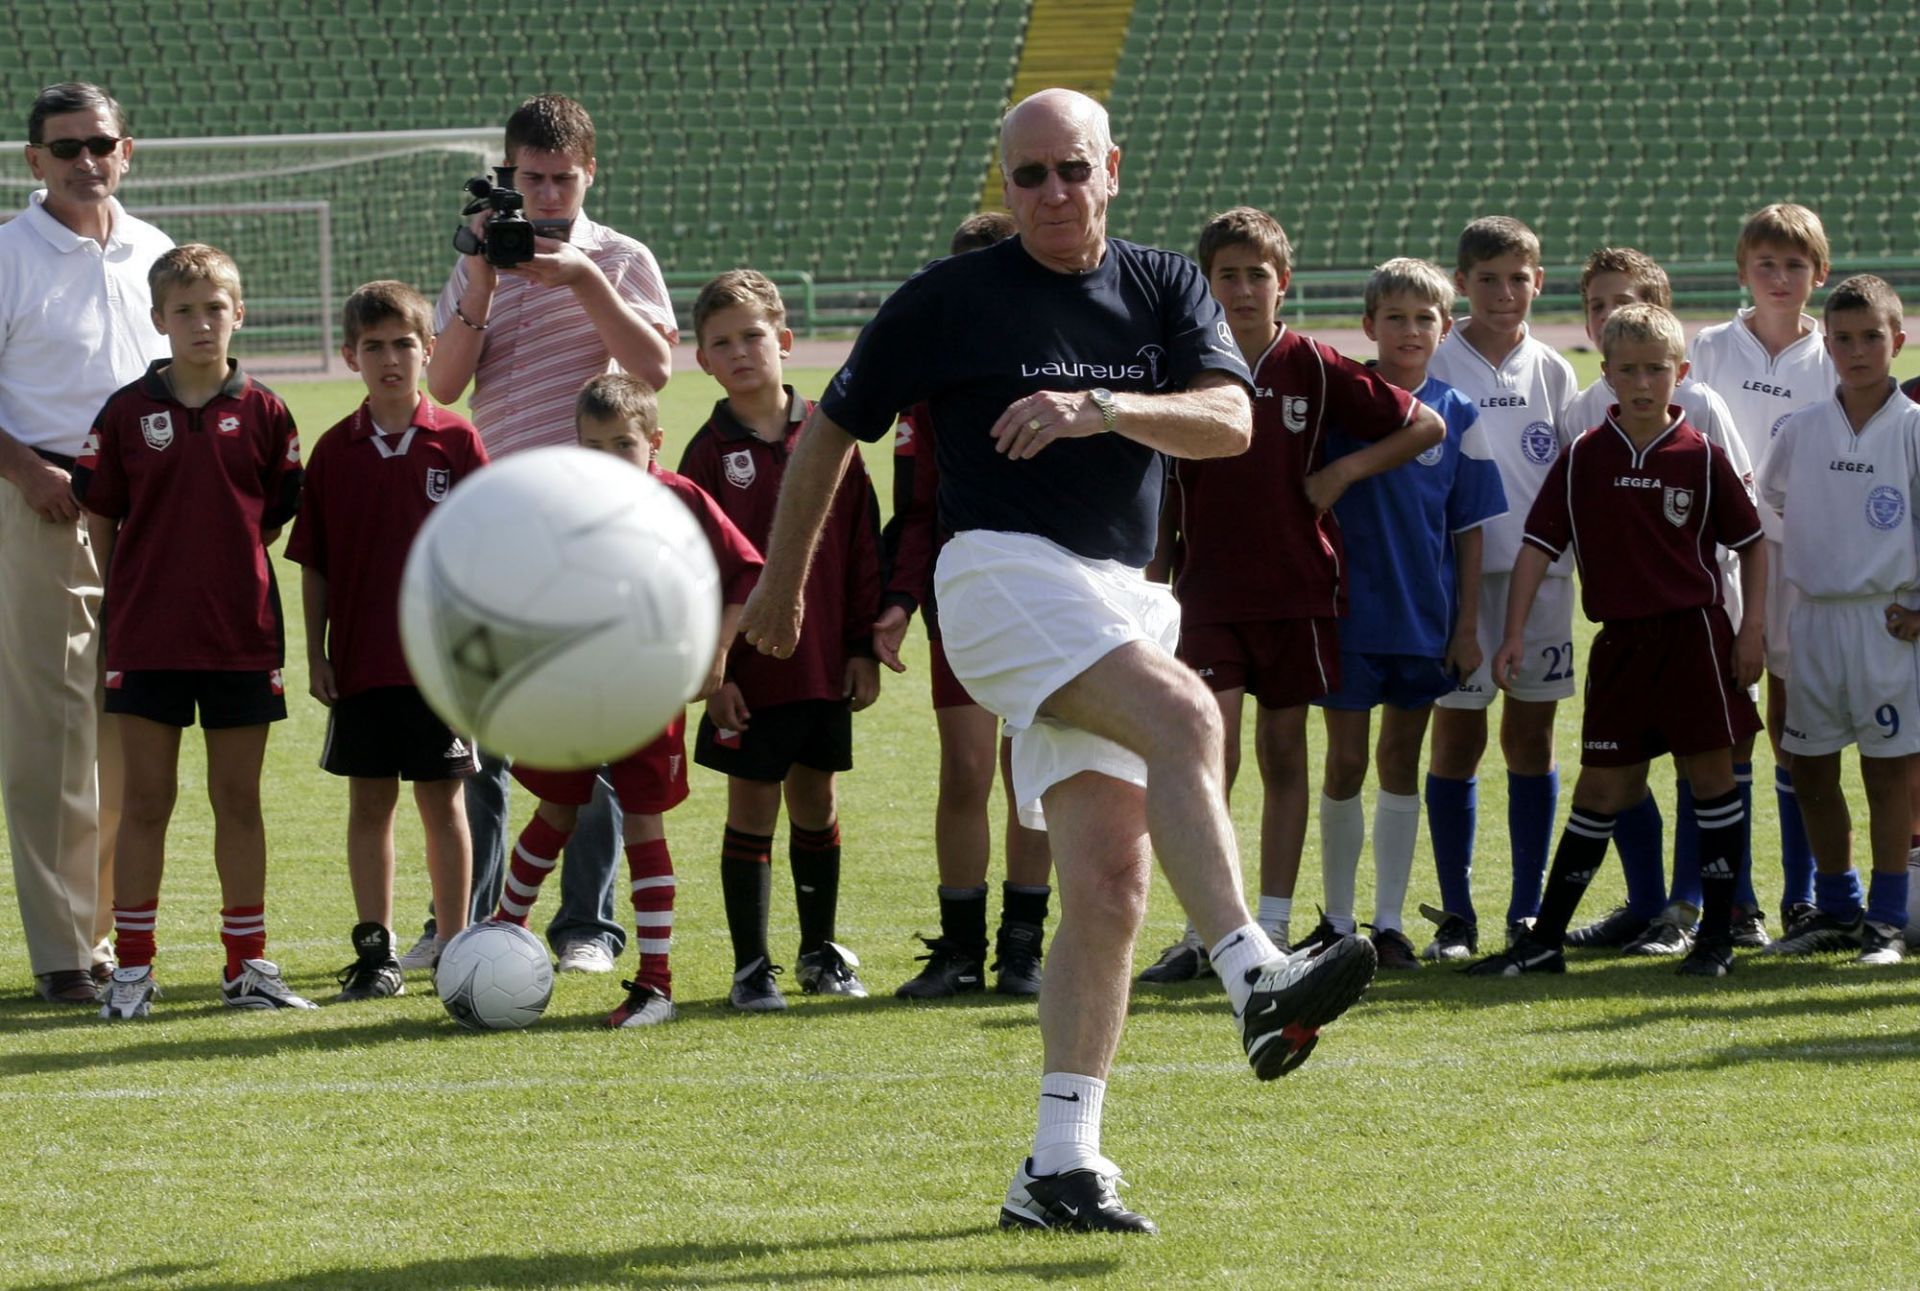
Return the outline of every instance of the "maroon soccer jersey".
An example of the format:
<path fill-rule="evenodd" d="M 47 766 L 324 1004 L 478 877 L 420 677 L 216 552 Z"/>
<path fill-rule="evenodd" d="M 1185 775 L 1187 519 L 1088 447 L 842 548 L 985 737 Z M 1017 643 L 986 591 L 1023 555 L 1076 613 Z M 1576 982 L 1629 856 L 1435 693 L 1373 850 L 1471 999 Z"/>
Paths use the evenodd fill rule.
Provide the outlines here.
<path fill-rule="evenodd" d="M 1169 505 L 1176 507 L 1176 587 L 1184 624 L 1202 624 L 1340 616 L 1346 609 L 1345 569 L 1339 527 L 1331 512 L 1318 515 L 1303 490 L 1306 477 L 1324 466 L 1327 433 L 1332 427 L 1363 441 L 1377 441 L 1409 424 L 1415 408 L 1412 396 L 1321 342 L 1282 326 L 1277 338 L 1254 366 L 1252 446 L 1240 457 L 1174 462 Z"/>
<path fill-rule="evenodd" d="M 934 446 L 931 410 L 923 403 L 903 413 L 896 431 L 894 455 L 893 515 L 883 534 L 882 544 L 886 569 L 884 602 L 912 609 L 920 607 L 926 610 L 931 631 L 933 592 L 933 566 L 940 546 L 948 535 L 940 532 L 937 520 L 938 470 Z"/>
<path fill-rule="evenodd" d="M 1524 541 L 1556 558 L 1571 542 L 1579 568 L 1584 609 L 1590 619 L 1602 622 L 1646 618 L 1720 604 L 1722 592 L 1715 556 L 1716 543 L 1738 551 L 1762 536 L 1757 512 L 1728 457 L 1685 422 L 1681 408 L 1670 406 L 1668 428 L 1645 448 L 1637 448 L 1618 425 L 1616 405 L 1603 424 L 1583 434 L 1550 470 L 1525 524 Z"/>
<path fill-rule="evenodd" d="M 470 422 L 421 395 L 406 430 L 396 435 L 378 433 L 366 403 L 330 429 L 311 450 L 300 511 L 286 549 L 287 557 L 327 578 L 327 653 L 342 697 L 379 687 L 415 684 L 402 653 L 398 617 L 401 575 L 414 535 L 450 489 L 488 461 L 479 436 Z"/>
<path fill-rule="evenodd" d="M 294 517 L 303 479 L 297 430 L 284 402 L 231 363 L 227 383 L 205 407 L 188 408 L 174 398 L 160 360 L 143 377 L 114 393 L 96 418 L 74 472 L 74 493 L 89 511 L 120 522 L 105 592 L 107 670 L 272 670 L 283 664 L 283 630 L 279 600 L 262 536 Z"/>
<path fill-rule="evenodd" d="M 706 491 L 687 477 L 662 469 L 657 464 L 650 467 L 650 474 L 679 498 L 698 521 L 708 541 L 719 573 L 723 605 L 744 604 L 756 584 L 764 562 L 756 546 L 734 523 Z"/>
<path fill-rule="evenodd" d="M 795 654 L 784 660 L 761 654 L 743 641 L 734 643 L 728 663 L 728 678 L 739 687 L 749 708 L 844 696 L 845 663 L 850 654 L 871 655 L 872 625 L 879 611 L 878 502 L 859 454 L 855 453 L 839 482 L 804 589 L 804 625 Z M 780 443 L 769 443 L 738 422 L 722 399 L 706 424 L 690 441 L 680 463 L 680 473 L 707 491 L 751 542 L 763 549 L 768 539 L 787 460 L 812 405 L 788 390 L 790 416 L 786 434 Z"/>

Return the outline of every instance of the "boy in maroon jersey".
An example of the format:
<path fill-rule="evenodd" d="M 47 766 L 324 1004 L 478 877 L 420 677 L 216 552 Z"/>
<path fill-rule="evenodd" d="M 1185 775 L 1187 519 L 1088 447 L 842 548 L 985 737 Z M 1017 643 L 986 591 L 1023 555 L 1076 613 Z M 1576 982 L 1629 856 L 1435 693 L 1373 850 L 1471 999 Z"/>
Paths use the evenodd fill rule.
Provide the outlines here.
<path fill-rule="evenodd" d="M 414 535 L 450 489 L 488 461 L 478 433 L 468 420 L 435 405 L 419 388 L 433 345 L 431 306 L 406 283 L 378 280 L 356 290 L 344 304 L 342 356 L 367 387 L 367 399 L 318 441 L 309 459 L 300 511 L 287 547 L 288 558 L 301 565 L 310 695 L 330 709 L 321 767 L 350 781 L 346 855 L 358 921 L 350 936 L 356 959 L 339 972 L 341 1002 L 401 995 L 405 988 L 391 933 L 394 868 L 393 824 L 400 779 L 410 781 L 424 831 L 426 862 L 443 933 L 450 937 L 465 925 L 473 855 L 463 800 L 463 781 L 478 769 L 474 748 L 428 708 L 401 653 L 398 608 L 402 570 Z"/>
<path fill-rule="evenodd" d="M 596 776 L 605 775 L 621 805 L 639 964 L 634 980 L 622 983 L 628 997 L 606 1020 L 610 1028 L 653 1026 L 674 1019 L 670 958 L 676 880 L 664 830 L 663 814 L 687 798 L 683 712 L 653 742 L 600 770 L 548 771 L 517 763 L 511 770 L 516 780 L 540 799 L 536 812 L 516 841 L 495 919 L 526 926 L 542 882 L 553 871 L 576 825 L 580 810 L 592 800 Z M 741 611 L 763 565 L 757 549 L 700 487 L 680 476 L 660 469 L 655 462 L 663 439 L 655 391 L 642 380 L 627 373 L 611 373 L 590 380 L 575 401 L 578 444 L 616 456 L 644 470 L 678 496 L 701 524 L 719 569 L 724 603 L 715 657 L 701 699 L 719 690 Z"/>
<path fill-rule="evenodd" d="M 834 941 L 841 853 L 834 776 L 852 767 L 851 713 L 866 708 L 879 696 L 879 678 L 870 635 L 879 610 L 878 506 L 864 466 L 856 458 L 841 480 L 804 588 L 810 626 L 791 658 L 773 659 L 742 643 L 729 657 L 725 683 L 708 700 L 696 740 L 695 761 L 728 776 L 728 816 L 722 851 L 722 886 L 737 969 L 729 1000 L 737 1009 L 763 1011 L 785 1008 L 766 941 L 772 841 L 783 796 L 791 819 L 790 854 L 800 925 L 798 980 L 806 993 L 865 997 L 855 955 Z M 779 291 L 764 275 L 745 269 L 726 272 L 703 287 L 694 308 L 698 363 L 727 393 L 682 455 L 680 472 L 707 490 L 756 546 L 768 540 L 785 465 L 812 404 L 782 383 L 782 361 L 792 344 Z"/>
<path fill-rule="evenodd" d="M 1197 256 L 1215 297 L 1225 307 L 1233 339 L 1255 376 L 1253 446 L 1240 458 L 1174 461 L 1156 568 L 1170 568 L 1181 609 L 1180 657 L 1207 680 L 1219 704 L 1225 732 L 1225 779 L 1230 790 L 1239 768 L 1242 700 L 1251 691 L 1256 701 L 1255 742 L 1264 789 L 1258 921 L 1284 950 L 1308 815 L 1307 704 L 1339 686 L 1337 620 L 1346 610 L 1345 570 L 1339 528 L 1330 508 L 1353 482 L 1402 464 L 1444 440 L 1446 426 L 1436 413 L 1368 368 L 1285 326 L 1277 318 L 1291 275 L 1291 245 L 1277 220 L 1263 211 L 1241 206 L 1215 216 L 1201 232 Z M 1211 970 L 1192 926 L 1140 979 L 1155 983 L 1186 980 Z M 1369 446 L 1330 464 L 1326 462 L 1326 432 L 1335 427 Z M 1322 921 L 1313 938 L 1320 944 L 1356 930 Z"/>
<path fill-rule="evenodd" d="M 127 762 L 114 899 L 117 969 L 101 1014 L 110 1020 L 146 1016 L 158 990 L 152 969 L 166 832 L 177 793 L 180 732 L 197 718 L 205 732 L 226 965 L 220 993 L 228 1006 L 264 1010 L 315 1007 L 290 989 L 265 953 L 265 845 L 259 782 L 270 723 L 285 718 L 282 617 L 266 548 L 297 509 L 302 479 L 298 433 L 284 403 L 228 359 L 229 341 L 245 315 L 239 274 L 231 258 L 209 246 L 189 243 L 164 253 L 149 272 L 155 326 L 168 337 L 172 356 L 111 396 L 97 418 L 74 472 L 75 495 L 101 522 L 92 526 L 101 564 L 108 569 L 105 710 L 117 716 Z"/>
<path fill-rule="evenodd" d="M 1703 915 L 1700 934 L 1678 970 L 1685 975 L 1723 977 L 1733 969 L 1732 913 L 1739 866 L 1750 828 L 1733 772 L 1732 748 L 1762 726 L 1747 692 L 1762 669 L 1767 569 L 1759 517 L 1737 470 L 1723 451 L 1692 429 L 1672 396 L 1688 369 L 1682 326 L 1667 309 L 1633 304 L 1615 311 L 1603 330 L 1603 371 L 1620 401 L 1553 464 L 1530 512 L 1513 574 L 1503 642 L 1492 664 L 1493 677 L 1504 689 L 1522 666 L 1526 618 L 1551 562 L 1571 545 L 1578 564 L 1584 610 L 1603 627 L 1591 650 L 1584 704 L 1582 765 L 1571 815 L 1554 857 L 1538 919 L 1508 950 L 1472 965 L 1469 974 L 1501 976 L 1565 971 L 1561 950 L 1569 921 L 1606 853 L 1618 813 L 1644 800 L 1649 760 L 1669 752 L 1686 759 L 1699 831 Z M 1740 553 L 1743 607 L 1737 634 L 1724 612 L 1715 544 Z"/>

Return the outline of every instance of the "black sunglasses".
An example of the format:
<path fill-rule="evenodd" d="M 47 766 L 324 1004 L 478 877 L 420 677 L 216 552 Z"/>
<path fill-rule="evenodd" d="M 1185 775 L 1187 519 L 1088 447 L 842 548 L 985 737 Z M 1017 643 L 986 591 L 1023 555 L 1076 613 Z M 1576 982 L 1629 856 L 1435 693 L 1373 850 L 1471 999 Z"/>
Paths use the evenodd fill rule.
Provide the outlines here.
<path fill-rule="evenodd" d="M 1023 189 L 1034 189 L 1044 184 L 1049 173 L 1057 174 L 1063 183 L 1071 185 L 1083 184 L 1089 181 L 1094 169 L 1093 162 L 1082 160 L 1073 160 L 1059 163 L 1052 167 L 1037 162 L 1021 165 L 1010 172 L 1009 177 L 1014 185 Z"/>
<path fill-rule="evenodd" d="M 97 134 L 84 140 L 70 138 L 60 139 L 36 145 L 51 153 L 57 159 L 67 161 L 77 158 L 83 148 L 95 156 L 103 157 L 112 153 L 124 139 Z"/>

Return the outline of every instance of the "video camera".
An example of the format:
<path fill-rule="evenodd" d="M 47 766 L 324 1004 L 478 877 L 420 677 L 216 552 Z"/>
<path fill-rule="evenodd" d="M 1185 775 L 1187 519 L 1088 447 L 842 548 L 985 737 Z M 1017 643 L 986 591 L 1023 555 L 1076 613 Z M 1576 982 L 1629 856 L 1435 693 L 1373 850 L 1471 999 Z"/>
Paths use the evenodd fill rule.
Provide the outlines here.
<path fill-rule="evenodd" d="M 464 218 L 491 211 L 484 225 L 484 237 L 475 233 L 469 225 L 463 223 L 453 236 L 453 245 L 462 255 L 479 255 L 495 268 L 512 268 L 532 260 L 536 254 L 535 238 L 541 231 L 523 215 L 525 197 L 514 188 L 515 165 L 494 166 L 495 178 L 491 183 L 484 175 L 471 178 L 462 186 L 474 199 L 461 211 Z"/>

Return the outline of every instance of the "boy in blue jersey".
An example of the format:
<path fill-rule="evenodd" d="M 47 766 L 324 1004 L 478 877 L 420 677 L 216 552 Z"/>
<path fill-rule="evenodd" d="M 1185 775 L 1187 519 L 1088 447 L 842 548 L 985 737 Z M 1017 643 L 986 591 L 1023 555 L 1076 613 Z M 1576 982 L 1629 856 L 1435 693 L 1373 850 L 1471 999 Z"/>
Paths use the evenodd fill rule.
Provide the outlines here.
<path fill-rule="evenodd" d="M 1481 664 L 1478 624 L 1483 524 L 1508 510 L 1503 485 L 1481 435 L 1473 402 L 1427 373 L 1428 362 L 1452 325 L 1453 286 L 1443 271 L 1426 261 L 1402 258 L 1380 265 L 1366 285 L 1363 327 L 1378 347 L 1377 374 L 1441 415 L 1447 437 L 1408 463 L 1352 485 L 1333 508 L 1346 539 L 1350 576 L 1350 609 L 1340 628 L 1340 688 L 1319 699 L 1328 738 L 1320 817 L 1326 918 L 1337 926 L 1353 927 L 1357 870 L 1365 836 L 1359 795 L 1367 773 L 1372 708 L 1383 707 L 1377 759 L 1379 786 L 1374 812 L 1375 910 L 1372 940 L 1382 969 L 1414 969 L 1420 965 L 1401 923 L 1420 820 L 1419 765 L 1433 699 L 1450 691 Z M 1467 874 L 1441 875 L 1443 905 L 1460 910 Z M 1328 442 L 1329 461 L 1366 447 L 1336 430 Z"/>

